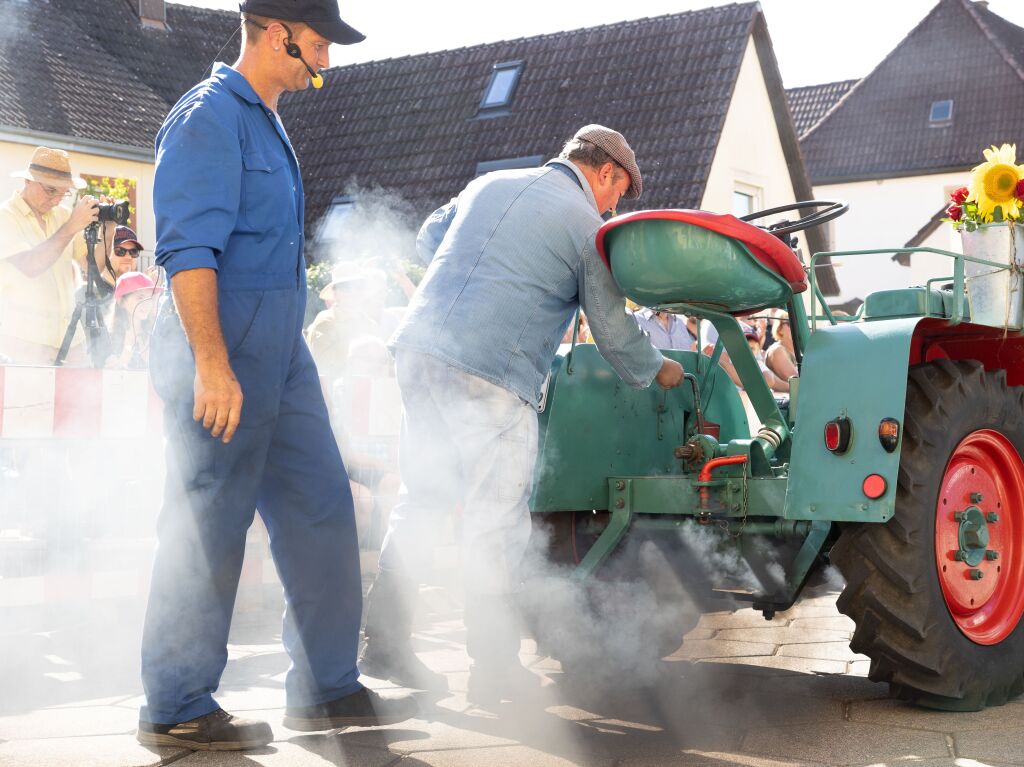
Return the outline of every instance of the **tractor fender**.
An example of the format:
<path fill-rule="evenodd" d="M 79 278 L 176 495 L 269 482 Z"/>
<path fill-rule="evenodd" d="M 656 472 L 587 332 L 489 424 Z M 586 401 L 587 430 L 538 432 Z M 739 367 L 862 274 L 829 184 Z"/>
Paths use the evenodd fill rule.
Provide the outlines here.
<path fill-rule="evenodd" d="M 825 326 L 812 333 L 802 360 L 800 384 L 796 403 L 790 469 L 783 516 L 788 519 L 857 522 L 884 522 L 893 517 L 900 455 L 908 373 L 916 327 L 923 319 L 919 317 Z M 825 423 L 838 417 L 848 418 L 852 427 L 848 449 L 842 454 L 831 453 L 824 444 Z M 895 450 L 886 452 L 877 434 L 881 420 L 894 417 L 900 423 L 900 439 Z M 866 496 L 863 485 L 869 474 L 883 477 L 886 489 L 876 500 Z"/>

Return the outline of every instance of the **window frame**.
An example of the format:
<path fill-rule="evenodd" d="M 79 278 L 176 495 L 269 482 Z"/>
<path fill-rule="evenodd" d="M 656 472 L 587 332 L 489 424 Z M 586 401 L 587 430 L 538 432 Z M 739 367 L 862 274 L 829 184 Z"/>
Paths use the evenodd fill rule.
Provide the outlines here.
<path fill-rule="evenodd" d="M 477 110 L 482 113 L 489 113 L 497 110 L 508 109 L 514 99 L 524 68 L 525 63 L 522 59 L 502 62 L 494 64 Z M 504 100 L 500 102 L 488 103 L 488 99 L 499 75 L 506 71 L 513 71 L 514 77 Z"/>

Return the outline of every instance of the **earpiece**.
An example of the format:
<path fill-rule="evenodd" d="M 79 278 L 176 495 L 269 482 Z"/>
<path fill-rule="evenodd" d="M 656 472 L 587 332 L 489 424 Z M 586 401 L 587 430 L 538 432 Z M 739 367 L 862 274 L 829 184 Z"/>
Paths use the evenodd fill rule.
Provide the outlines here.
<path fill-rule="evenodd" d="M 323 85 L 323 77 L 311 67 L 307 63 L 302 56 L 301 48 L 291 40 L 291 31 L 287 26 L 282 24 L 287 32 L 288 36 L 285 46 L 286 53 L 293 58 L 300 60 L 306 68 L 310 76 L 310 83 L 314 89 L 320 89 Z"/>

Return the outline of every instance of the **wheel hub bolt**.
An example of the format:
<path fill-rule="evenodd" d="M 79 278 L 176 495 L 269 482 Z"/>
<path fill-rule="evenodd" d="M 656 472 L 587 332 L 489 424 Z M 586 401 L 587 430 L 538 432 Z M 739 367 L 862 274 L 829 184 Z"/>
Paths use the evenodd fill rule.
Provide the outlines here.
<path fill-rule="evenodd" d="M 993 561 L 999 559 L 999 552 L 994 550 L 987 550 L 985 556 L 987 560 Z"/>
<path fill-rule="evenodd" d="M 985 517 L 987 522 L 996 522 L 1000 519 L 996 512 L 988 512 Z"/>
<path fill-rule="evenodd" d="M 972 569 L 970 572 L 970 578 L 973 580 L 980 580 L 984 577 L 984 573 L 979 569 Z"/>
<path fill-rule="evenodd" d="M 978 492 L 974 492 L 970 494 L 970 499 L 971 503 L 980 503 L 983 501 L 983 497 L 982 493 Z"/>
<path fill-rule="evenodd" d="M 960 522 L 964 521 L 966 518 L 966 511 L 956 511 L 953 515 L 954 520 Z"/>
<path fill-rule="evenodd" d="M 964 561 L 966 558 L 966 554 L 963 550 L 959 550 L 959 549 L 953 552 L 953 556 L 956 561 Z"/>

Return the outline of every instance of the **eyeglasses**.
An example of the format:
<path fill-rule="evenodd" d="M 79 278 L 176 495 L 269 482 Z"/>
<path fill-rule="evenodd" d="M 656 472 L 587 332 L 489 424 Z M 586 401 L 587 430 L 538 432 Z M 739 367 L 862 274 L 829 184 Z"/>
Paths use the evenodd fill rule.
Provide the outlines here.
<path fill-rule="evenodd" d="M 71 196 L 72 193 L 70 189 L 40 184 L 43 191 L 48 197 L 65 199 Z"/>
<path fill-rule="evenodd" d="M 129 256 L 136 259 L 139 255 L 140 251 L 138 248 L 125 248 L 117 247 L 113 250 L 117 256 Z"/>

